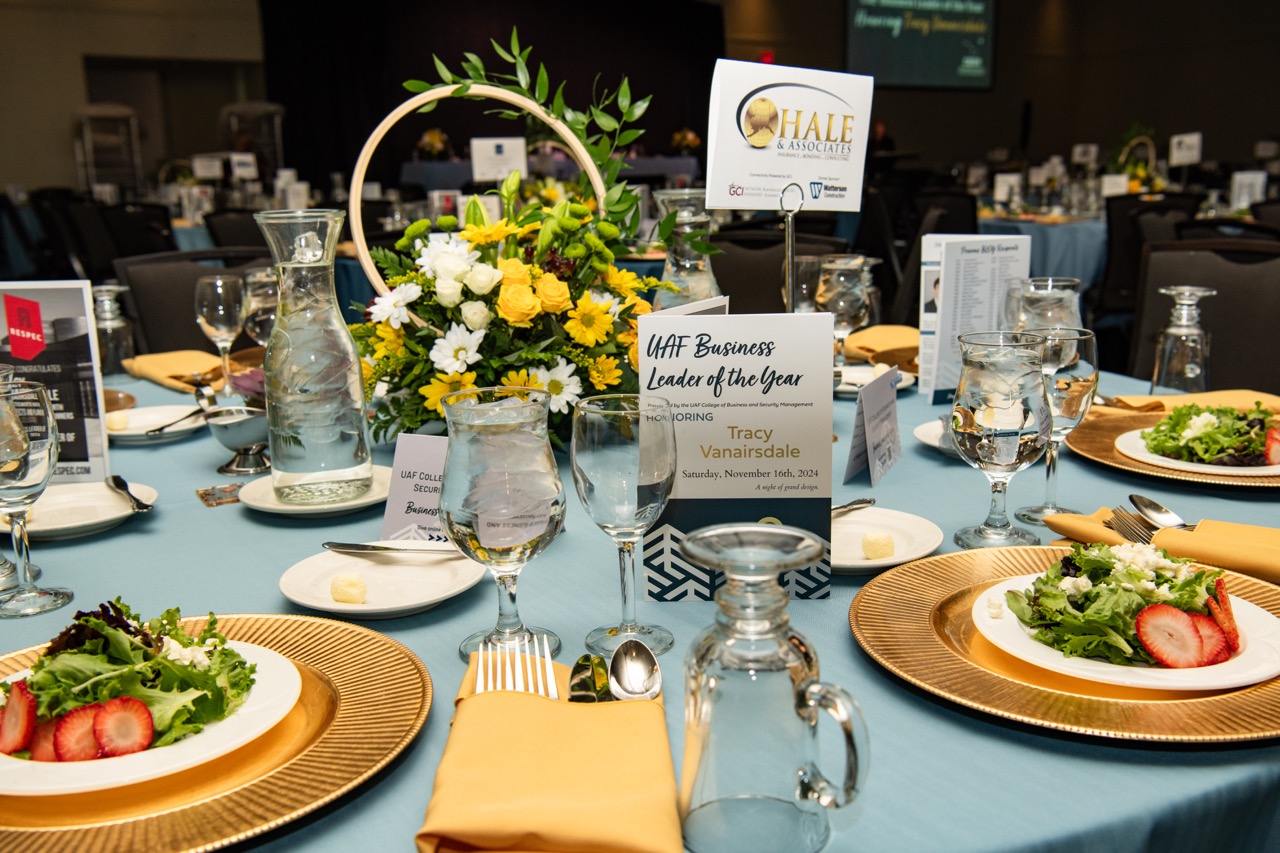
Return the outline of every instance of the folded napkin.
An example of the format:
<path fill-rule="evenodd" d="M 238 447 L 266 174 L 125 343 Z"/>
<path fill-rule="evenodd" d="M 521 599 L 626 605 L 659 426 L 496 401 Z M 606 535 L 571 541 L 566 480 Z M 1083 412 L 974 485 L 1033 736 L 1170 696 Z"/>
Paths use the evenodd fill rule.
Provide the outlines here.
<path fill-rule="evenodd" d="M 1177 406 L 1193 404 L 1216 407 L 1223 406 L 1246 410 L 1259 401 L 1265 409 L 1280 413 L 1280 396 L 1243 389 L 1235 389 L 1208 392 L 1173 395 L 1123 395 L 1112 398 L 1113 406 L 1095 406 L 1092 411 L 1155 412 L 1170 411 Z"/>
<path fill-rule="evenodd" d="M 1212 520 L 1198 522 L 1194 531 L 1165 528 L 1154 534 L 1152 544 L 1166 550 L 1173 556 L 1189 558 L 1205 564 L 1241 572 L 1271 583 L 1280 584 L 1280 529 Z M 1102 542 L 1110 545 L 1121 544 L 1127 540 L 1103 524 L 1112 514 L 1110 509 L 1101 508 L 1090 515 L 1059 514 L 1046 517 L 1045 524 L 1053 531 L 1074 540 L 1087 543 Z"/>
<path fill-rule="evenodd" d="M 461 853 L 465 851 L 599 851 L 606 853 L 678 853 L 683 849 L 673 766 L 662 701 L 631 700 L 597 704 L 559 702 L 531 694 L 510 692 L 474 693 L 476 659 L 474 654 L 456 699 L 451 731 L 436 775 L 432 797 L 416 841 L 421 853 Z M 557 663 L 554 667 L 561 697 L 567 697 L 569 669 Z"/>
<path fill-rule="evenodd" d="M 898 325 L 875 325 L 850 334 L 845 341 L 845 358 L 851 361 L 868 361 L 875 353 L 889 350 L 919 346 L 920 337 L 918 328 Z"/>
<path fill-rule="evenodd" d="M 123 361 L 124 368 L 133 376 L 150 380 L 170 389 L 185 392 L 193 392 L 199 384 L 220 388 L 222 384 L 221 361 L 218 356 L 203 351 L 181 350 L 169 352 L 141 355 Z"/>

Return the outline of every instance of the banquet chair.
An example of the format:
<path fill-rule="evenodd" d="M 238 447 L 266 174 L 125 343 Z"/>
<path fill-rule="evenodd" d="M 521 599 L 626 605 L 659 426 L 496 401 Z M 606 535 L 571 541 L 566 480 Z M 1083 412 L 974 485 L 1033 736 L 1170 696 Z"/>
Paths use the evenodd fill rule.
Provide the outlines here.
<path fill-rule="evenodd" d="M 729 311 L 735 314 L 781 313 L 786 310 L 782 291 L 784 282 L 785 238 L 781 231 L 773 230 L 720 232 L 712 236 L 711 243 L 721 251 L 710 256 L 711 267 L 721 292 L 730 297 Z M 820 255 L 845 252 L 847 245 L 842 238 L 811 234 L 797 234 L 795 240 L 795 255 Z"/>
<path fill-rule="evenodd" d="M 1176 240 L 1250 239 L 1280 241 L 1280 227 L 1228 218 L 1214 218 L 1210 219 L 1191 219 L 1176 223 L 1175 228 Z"/>
<path fill-rule="evenodd" d="M 120 253 L 103 217 L 103 206 L 95 202 L 77 201 L 66 205 L 65 211 L 72 241 L 71 248 L 85 277 L 96 285 L 113 277 L 112 262 Z"/>
<path fill-rule="evenodd" d="M 270 254 L 266 249 L 254 246 L 244 246 L 167 252 L 115 259 L 114 268 L 120 284 L 129 289 L 121 300 L 124 313 L 132 321 L 137 353 L 144 353 L 191 349 L 217 353 L 216 348 L 204 335 L 195 321 L 194 292 L 197 278 L 223 271 L 242 276 L 250 269 L 272 265 Z M 254 346 L 254 342 L 242 334 L 233 344 L 232 351 Z"/>
<path fill-rule="evenodd" d="M 267 247 L 266 238 L 253 218 L 253 210 L 226 209 L 204 214 L 204 223 L 215 247 L 235 247 L 254 246 Z"/>
<path fill-rule="evenodd" d="M 920 283 L 922 260 L 922 243 L 924 234 L 938 233 L 939 223 L 944 214 L 943 209 L 935 207 L 928 210 L 922 219 L 906 262 L 903 267 L 902 281 L 888 314 L 888 323 L 919 327 L 920 291 Z"/>
<path fill-rule="evenodd" d="M 1275 334 L 1275 321 L 1269 309 L 1280 297 L 1280 243 L 1260 240 L 1183 240 L 1148 244 L 1144 247 L 1136 312 L 1135 330 L 1127 373 L 1145 379 L 1153 375 L 1157 337 L 1169 321 L 1172 299 L 1157 292 L 1162 286 L 1197 285 L 1212 287 L 1218 294 L 1200 300 L 1201 325 L 1210 335 L 1208 390 L 1239 388 L 1280 394 L 1280 335 Z"/>
<path fill-rule="evenodd" d="M 978 223 L 977 198 L 965 190 L 958 188 L 926 188 L 919 191 L 914 200 L 915 209 L 921 221 L 930 209 L 941 209 L 943 213 L 934 228 L 932 233 L 963 234 L 979 234 Z"/>
<path fill-rule="evenodd" d="M 130 256 L 176 250 L 168 208 L 158 204 L 129 204 L 121 206 L 111 206 L 100 209 L 101 216 L 120 256 Z"/>
<path fill-rule="evenodd" d="M 855 253 L 882 259 L 882 263 L 872 269 L 873 279 L 881 291 L 882 303 L 886 307 L 892 305 L 902 282 L 902 260 L 898 243 L 894 238 L 893 228 L 885 198 L 876 188 L 868 186 L 864 189 L 859 227 L 851 249 Z"/>
<path fill-rule="evenodd" d="M 89 278 L 74 247 L 74 239 L 67 209 L 68 205 L 84 199 L 72 189 L 61 187 L 34 189 L 29 195 L 29 202 L 35 214 L 42 235 L 36 242 L 36 255 L 44 260 L 43 266 L 51 272 L 50 278 Z"/>
<path fill-rule="evenodd" d="M 1251 205 L 1250 211 L 1254 219 L 1259 222 L 1273 225 L 1280 226 L 1280 200 L 1265 201 L 1257 202 Z"/>

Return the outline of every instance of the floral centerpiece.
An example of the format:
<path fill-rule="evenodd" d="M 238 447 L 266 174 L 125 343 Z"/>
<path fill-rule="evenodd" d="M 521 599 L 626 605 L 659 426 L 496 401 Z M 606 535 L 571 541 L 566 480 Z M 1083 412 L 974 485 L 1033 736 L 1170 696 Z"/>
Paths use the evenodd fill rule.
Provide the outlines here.
<path fill-rule="evenodd" d="M 683 156 L 687 156 L 702 145 L 702 141 L 696 132 L 690 128 L 685 127 L 673 133 L 671 140 L 671 147 Z"/>
<path fill-rule="evenodd" d="M 498 190 L 502 216 L 494 222 L 476 197 L 467 202 L 463 221 L 448 215 L 411 224 L 393 250 L 375 249 L 369 253 L 384 273 L 390 291 L 367 306 L 368 321 L 350 327 L 363 360 L 366 394 L 379 400 L 371 423 L 374 438 L 382 441 L 400 432 L 443 430 L 442 397 L 456 390 L 497 385 L 542 388 L 551 395 L 552 428 L 563 437 L 576 399 L 600 393 L 635 393 L 638 389 L 637 319 L 652 309 L 644 293 L 676 286 L 621 269 L 614 262 L 638 224 L 637 196 L 618 177 L 624 163 L 613 156 L 615 149 L 630 144 L 642 131 L 622 127 L 643 115 L 649 99 L 633 100 L 625 78 L 617 90 L 603 93 L 587 113 L 573 110 L 563 103 L 563 84 L 552 97 L 545 65 L 531 75 L 527 55 L 513 31 L 509 52 L 494 41 L 494 48 L 516 73 L 488 75 L 477 56 L 468 53 L 460 76 L 435 59 L 442 86 L 463 84 L 454 96 L 464 95 L 472 82 L 501 86 L 536 101 L 586 143 L 607 189 L 604 200 L 588 199 L 586 176 L 567 191 L 522 198 L 519 175 L 513 172 Z M 434 86 L 411 80 L 405 87 L 418 93 Z M 509 118 L 522 114 L 500 109 Z"/>
<path fill-rule="evenodd" d="M 417 149 L 421 152 L 430 160 L 441 160 L 448 159 L 453 153 L 448 135 L 441 128 L 431 128 L 424 132 L 417 143 Z"/>

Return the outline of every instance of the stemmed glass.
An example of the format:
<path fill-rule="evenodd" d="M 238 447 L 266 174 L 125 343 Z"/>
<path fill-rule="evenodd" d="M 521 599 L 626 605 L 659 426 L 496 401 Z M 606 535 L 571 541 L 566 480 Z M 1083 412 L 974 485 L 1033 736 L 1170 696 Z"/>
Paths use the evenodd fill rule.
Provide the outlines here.
<path fill-rule="evenodd" d="M 851 333 L 879 322 L 878 290 L 871 282 L 870 270 L 879 260 L 856 255 L 822 255 L 822 270 L 816 299 L 818 307 L 834 315 L 835 364 L 844 364 L 843 342 Z"/>
<path fill-rule="evenodd" d="M 622 616 L 619 624 L 602 626 L 591 631 L 586 638 L 587 649 L 608 659 L 624 640 L 639 639 L 657 655 L 670 649 L 675 641 L 671 632 L 660 626 L 636 622 L 635 551 L 646 530 L 656 521 L 666 504 L 674 482 L 676 454 L 672 412 L 666 399 L 632 394 L 616 394 L 581 399 L 575 404 L 572 421 L 571 456 L 575 485 L 582 504 L 595 523 L 614 540 L 618 550 L 622 595 Z"/>
<path fill-rule="evenodd" d="M 1023 331 L 1032 327 L 1079 327 L 1083 325 L 1080 307 L 1080 295 L 1082 283 L 1079 278 L 1057 277 L 1038 277 L 1013 280 L 1007 290 L 1003 306 L 1002 327 L 1012 331 Z"/>
<path fill-rule="evenodd" d="M 40 383 L 16 380 L 0 386 L 0 509 L 8 515 L 18 569 L 16 586 L 0 595 L 0 618 L 19 617 L 37 614 L 62 607 L 72 600 L 73 592 L 65 589 L 36 587 L 30 573 L 29 545 L 26 524 L 27 513 L 46 488 L 58 458 L 58 427 L 46 388 Z"/>
<path fill-rule="evenodd" d="M 441 399 L 449 431 L 440 502 L 446 536 L 466 555 L 489 568 L 499 593 L 499 617 L 494 629 L 473 634 L 462 642 L 458 651 L 465 662 L 482 642 L 514 650 L 525 641 L 545 643 L 553 656 L 560 650 L 560 638 L 546 629 L 523 625 L 516 604 L 517 579 L 522 568 L 550 544 L 561 530 L 565 508 L 563 489 L 548 439 L 547 422 L 550 395 L 543 391 L 515 386 L 460 390 Z"/>
<path fill-rule="evenodd" d="M 220 274 L 197 278 L 194 295 L 196 319 L 204 335 L 216 346 L 221 357 L 224 394 L 231 395 L 229 350 L 242 328 L 243 280 L 238 276 Z"/>
<path fill-rule="evenodd" d="M 1213 288 L 1190 286 L 1174 286 L 1159 289 L 1159 293 L 1170 296 L 1174 301 L 1169 324 L 1161 333 L 1156 352 L 1155 370 L 1151 385 L 1151 393 L 1170 389 L 1191 393 L 1208 391 L 1209 336 L 1200 325 L 1199 299 L 1217 294 Z"/>
<path fill-rule="evenodd" d="M 272 271 L 264 270 L 257 274 L 251 273 L 247 275 L 244 283 L 241 315 L 243 331 L 260 346 L 266 346 L 275 322 L 279 299 L 277 278 Z"/>
<path fill-rule="evenodd" d="M 1013 475 L 1039 459 L 1048 443 L 1052 422 L 1041 371 L 1044 336 L 1019 332 L 996 331 L 960 335 L 962 366 L 950 426 L 953 440 L 963 460 L 984 473 L 991 485 L 991 502 L 988 517 L 981 525 L 963 528 L 954 534 L 954 541 L 963 548 L 1039 544 L 1037 535 L 1011 524 L 1005 510 L 1007 485 Z"/>
<path fill-rule="evenodd" d="M 1028 333 L 1043 336 L 1046 340 L 1043 349 L 1042 368 L 1052 420 L 1050 439 L 1044 455 L 1047 463 L 1046 478 L 1046 495 L 1044 504 L 1022 508 L 1014 513 L 1020 521 L 1043 525 L 1045 516 L 1060 513 L 1080 514 L 1078 510 L 1064 508 L 1056 503 L 1056 471 L 1060 444 L 1088 413 L 1098 384 L 1099 374 L 1096 340 L 1093 332 L 1082 328 L 1052 327 L 1027 329 Z"/>

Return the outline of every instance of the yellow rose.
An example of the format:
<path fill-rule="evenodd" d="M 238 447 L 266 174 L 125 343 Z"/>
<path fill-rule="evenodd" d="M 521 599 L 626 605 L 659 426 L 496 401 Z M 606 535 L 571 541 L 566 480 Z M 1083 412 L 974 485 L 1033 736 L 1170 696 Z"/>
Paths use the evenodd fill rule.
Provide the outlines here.
<path fill-rule="evenodd" d="M 542 310 L 548 313 L 560 313 L 572 307 L 573 303 L 568 287 L 553 275 L 548 273 L 541 276 L 536 283 L 536 293 L 541 302 Z"/>
<path fill-rule="evenodd" d="M 525 326 L 541 311 L 541 303 L 531 287 L 526 284 L 513 284 L 503 280 L 497 300 L 497 311 L 500 317 L 512 325 Z"/>
<path fill-rule="evenodd" d="M 509 283 L 516 285 L 532 286 L 528 269 L 520 260 L 513 258 L 504 258 L 499 261 L 496 266 L 502 273 L 502 281 L 504 285 Z"/>

